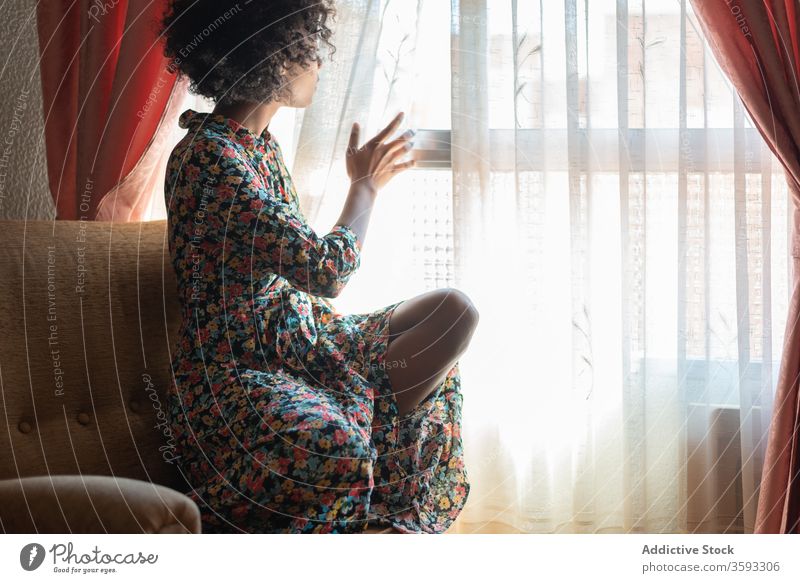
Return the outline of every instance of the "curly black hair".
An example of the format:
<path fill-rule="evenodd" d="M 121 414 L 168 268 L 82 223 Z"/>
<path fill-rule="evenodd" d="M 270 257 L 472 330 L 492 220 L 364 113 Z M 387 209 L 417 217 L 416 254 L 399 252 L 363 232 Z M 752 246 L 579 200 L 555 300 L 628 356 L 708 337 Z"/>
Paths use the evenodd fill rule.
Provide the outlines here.
<path fill-rule="evenodd" d="M 323 62 L 319 53 L 323 42 L 335 53 L 335 47 L 328 41 L 333 33 L 327 22 L 337 16 L 333 0 L 240 0 L 236 2 L 221 0 L 171 0 L 159 24 L 160 34 L 164 40 L 164 54 L 171 60 L 167 68 L 190 79 L 190 91 L 219 103 L 248 102 L 262 102 L 288 99 L 289 88 L 286 70 L 294 64 L 305 66 L 314 61 Z"/>

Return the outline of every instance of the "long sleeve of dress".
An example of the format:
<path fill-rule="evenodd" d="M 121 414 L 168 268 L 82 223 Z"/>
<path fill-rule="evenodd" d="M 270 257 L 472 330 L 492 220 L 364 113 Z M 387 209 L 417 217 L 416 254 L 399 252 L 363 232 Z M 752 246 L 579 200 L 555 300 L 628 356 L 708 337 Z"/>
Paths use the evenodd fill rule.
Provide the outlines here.
<path fill-rule="evenodd" d="M 280 184 L 278 177 L 267 176 L 266 182 L 256 170 L 228 148 L 220 152 L 212 152 L 212 161 L 219 156 L 219 163 L 210 167 L 207 180 L 215 198 L 221 202 L 221 208 L 229 207 L 230 213 L 221 212 L 227 222 L 226 237 L 233 239 L 234 252 L 239 254 L 240 260 L 249 261 L 253 278 L 268 281 L 273 273 L 283 277 L 297 289 L 318 296 L 329 298 L 337 297 L 360 264 L 361 243 L 352 229 L 345 225 L 337 225 L 326 235 L 320 236 L 315 232 Z M 222 203 L 231 200 L 230 206 Z"/>

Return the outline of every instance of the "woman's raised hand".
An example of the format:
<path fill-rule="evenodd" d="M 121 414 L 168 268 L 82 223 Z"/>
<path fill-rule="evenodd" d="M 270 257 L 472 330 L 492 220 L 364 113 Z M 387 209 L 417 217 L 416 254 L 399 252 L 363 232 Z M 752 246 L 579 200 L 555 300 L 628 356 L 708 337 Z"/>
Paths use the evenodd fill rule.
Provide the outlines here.
<path fill-rule="evenodd" d="M 382 142 L 396 130 L 403 118 L 405 112 L 400 112 L 386 127 L 363 145 L 358 147 L 360 128 L 356 121 L 352 127 L 346 156 L 347 172 L 352 182 L 362 182 L 377 190 L 384 186 L 391 178 L 400 172 L 415 165 L 417 160 L 413 159 L 398 163 L 398 159 L 407 154 L 413 145 L 412 139 L 415 132 L 411 130 L 406 131 L 399 137 L 385 144 Z"/>

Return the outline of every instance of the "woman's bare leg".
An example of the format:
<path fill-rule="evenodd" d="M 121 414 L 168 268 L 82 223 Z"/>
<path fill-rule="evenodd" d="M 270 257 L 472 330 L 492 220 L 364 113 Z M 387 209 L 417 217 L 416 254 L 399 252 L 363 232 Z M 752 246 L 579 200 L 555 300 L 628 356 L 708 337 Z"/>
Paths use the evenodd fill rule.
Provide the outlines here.
<path fill-rule="evenodd" d="M 389 379 L 396 396 L 400 415 L 404 415 L 411 411 L 439 385 L 467 347 L 478 322 L 478 311 L 465 293 L 453 288 L 442 288 L 427 292 L 403 302 L 394 310 L 389 323 L 390 338 L 384 361 Z"/>

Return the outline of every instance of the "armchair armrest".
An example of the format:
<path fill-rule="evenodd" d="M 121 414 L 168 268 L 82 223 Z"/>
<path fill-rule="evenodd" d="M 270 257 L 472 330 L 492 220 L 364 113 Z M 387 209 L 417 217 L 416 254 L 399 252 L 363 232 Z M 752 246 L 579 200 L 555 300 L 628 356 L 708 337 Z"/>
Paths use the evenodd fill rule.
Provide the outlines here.
<path fill-rule="evenodd" d="M 134 479 L 95 475 L 53 475 L 0 480 L 0 529 L 5 533 L 201 533 L 200 511 L 196 504 L 186 496 L 168 487 Z"/>

